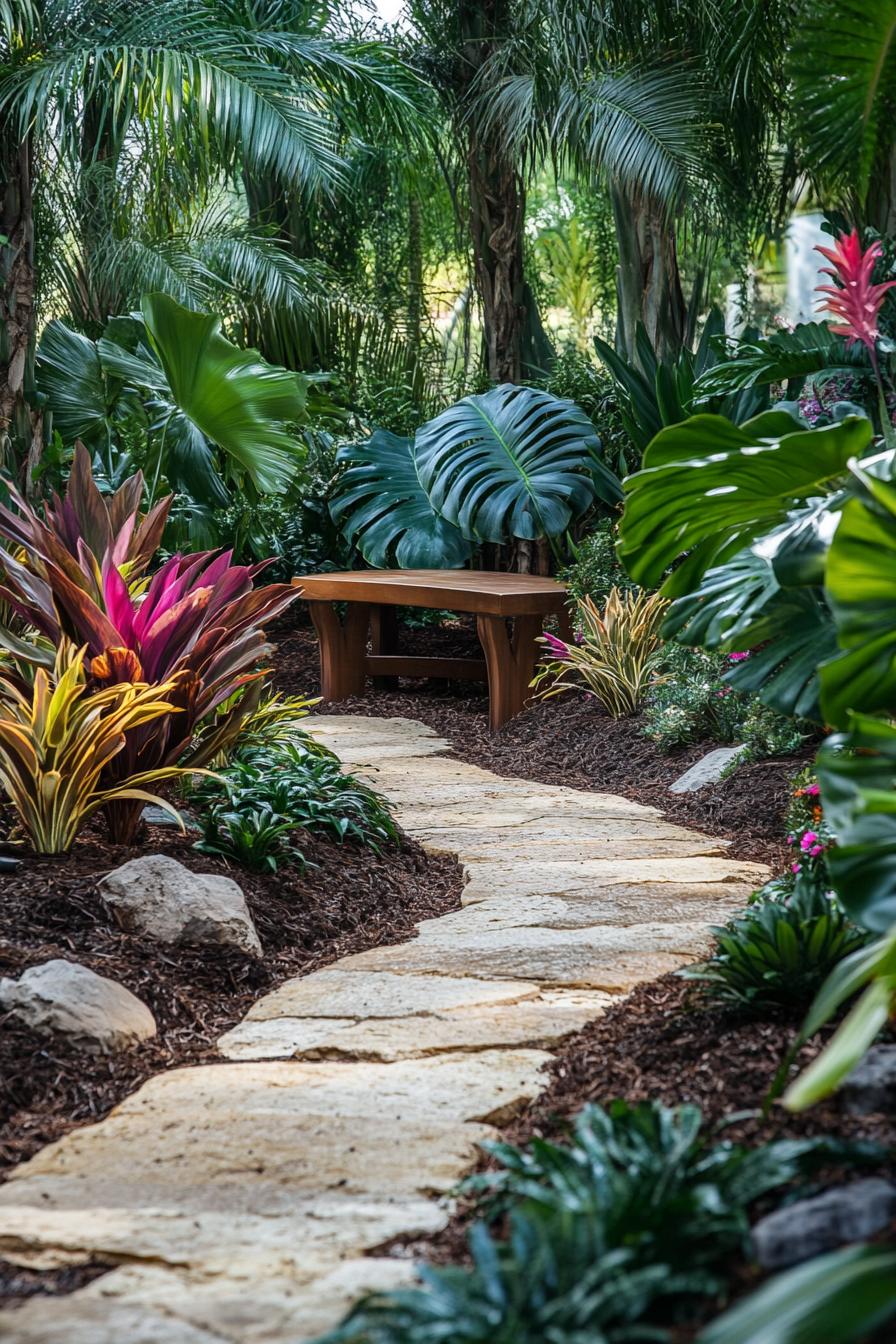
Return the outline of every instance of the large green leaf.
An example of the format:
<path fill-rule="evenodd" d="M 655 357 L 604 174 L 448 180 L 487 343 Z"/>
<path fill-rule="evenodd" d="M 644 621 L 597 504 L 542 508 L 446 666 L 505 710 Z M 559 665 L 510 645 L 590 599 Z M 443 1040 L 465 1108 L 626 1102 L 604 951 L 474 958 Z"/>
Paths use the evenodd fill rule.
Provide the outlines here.
<path fill-rule="evenodd" d="M 663 430 L 647 447 L 643 469 L 626 480 L 627 502 L 621 526 L 620 556 L 633 578 L 642 585 L 658 587 L 675 561 L 687 555 L 662 586 L 670 598 L 693 592 L 701 575 L 785 522 L 796 504 L 829 492 L 830 482 L 845 473 L 849 459 L 859 456 L 872 440 L 870 421 L 856 415 L 820 430 L 804 430 L 786 412 L 769 411 L 737 427 L 722 416 L 701 415 Z"/>
<path fill-rule="evenodd" d="M 749 1297 L 737 1304 L 702 1332 L 697 1344 L 858 1344 L 896 1313 L 896 1252 L 885 1247 L 852 1246 L 817 1258 L 773 1278 Z"/>
<path fill-rule="evenodd" d="M 471 547 L 455 526 L 437 514 L 420 482 L 414 460 L 413 441 L 379 429 L 364 444 L 342 447 L 337 460 L 350 464 L 341 481 L 337 498 L 329 504 L 332 518 L 355 543 L 368 563 L 378 568 L 394 565 L 404 568 L 460 568 L 470 559 Z"/>
<path fill-rule="evenodd" d="M 896 921 L 896 727 L 882 719 L 856 714 L 851 717 L 850 732 L 829 738 L 818 756 L 818 772 L 826 820 L 838 841 L 826 857 L 831 880 L 844 906 L 855 921 L 876 932 L 885 933 Z"/>
<path fill-rule="evenodd" d="M 187 310 L 162 293 L 143 296 L 142 310 L 150 338 L 164 370 L 178 415 L 182 417 L 237 464 L 260 492 L 284 494 L 296 475 L 304 454 L 289 426 L 303 420 L 307 382 L 299 375 L 266 363 L 256 351 L 238 348 L 221 334 L 221 318 Z"/>
<path fill-rule="evenodd" d="M 466 397 L 423 426 L 416 435 L 415 457 L 419 479 L 435 510 L 471 540 L 502 542 L 511 537 L 526 539 L 558 535 L 599 499 L 613 503 L 622 497 L 618 480 L 600 459 L 600 442 L 591 420 L 575 404 L 534 388 L 500 385 L 479 396 Z"/>
<path fill-rule="evenodd" d="M 896 527 L 896 488 L 891 481 L 879 480 L 858 466 L 855 473 L 867 490 L 844 506 L 841 521 L 832 541 L 826 567 L 826 587 L 842 651 L 821 670 L 822 702 L 827 721 L 842 727 L 851 709 L 866 711 L 883 710 L 896 716 Z"/>
<path fill-rule="evenodd" d="M 36 361 L 36 380 L 38 389 L 47 399 L 47 404 L 53 415 L 53 425 L 68 446 L 80 439 L 92 449 L 104 449 L 111 435 L 115 411 L 123 383 L 115 376 L 109 377 L 102 364 L 96 344 L 84 335 L 71 330 L 58 320 L 53 320 L 45 328 L 38 347 Z"/>

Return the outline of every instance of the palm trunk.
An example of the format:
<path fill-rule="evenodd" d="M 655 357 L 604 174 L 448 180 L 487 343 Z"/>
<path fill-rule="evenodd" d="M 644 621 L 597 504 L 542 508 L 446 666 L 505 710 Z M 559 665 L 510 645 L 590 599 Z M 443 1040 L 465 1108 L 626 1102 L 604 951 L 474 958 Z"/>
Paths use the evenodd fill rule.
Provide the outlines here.
<path fill-rule="evenodd" d="M 35 334 L 35 301 L 36 289 L 32 182 L 33 152 L 30 138 L 20 142 L 13 132 L 6 130 L 0 146 L 0 323 L 0 459 L 22 476 L 26 490 L 30 492 L 33 474 L 42 452 L 42 417 L 28 404 L 27 393 L 33 381 Z"/>
<path fill-rule="evenodd" d="M 520 175 L 498 150 L 479 145 L 473 135 L 468 156 L 471 221 L 475 274 L 481 303 L 488 377 L 495 383 L 519 383 L 522 375 L 522 347 L 526 313 L 524 297 L 523 234 L 525 195 Z"/>
<path fill-rule="evenodd" d="M 681 284 L 674 226 L 655 201 L 639 193 L 628 193 L 614 183 L 611 194 L 619 257 L 617 276 L 617 347 L 629 360 L 636 361 L 636 334 L 638 323 L 642 323 L 659 358 L 674 356 L 682 347 L 686 337 L 687 311 Z"/>

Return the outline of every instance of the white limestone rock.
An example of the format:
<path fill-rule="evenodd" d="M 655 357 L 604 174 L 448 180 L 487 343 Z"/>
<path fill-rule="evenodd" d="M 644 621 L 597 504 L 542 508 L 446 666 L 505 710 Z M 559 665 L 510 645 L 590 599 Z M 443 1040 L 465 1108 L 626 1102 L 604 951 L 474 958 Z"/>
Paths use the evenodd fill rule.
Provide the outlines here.
<path fill-rule="evenodd" d="M 157 1034 L 153 1015 L 143 1002 L 118 982 L 102 976 L 79 964 L 61 959 L 54 959 L 30 968 L 17 980 L 6 978 L 0 979 L 0 1006 L 37 1031 L 48 1033 L 57 1032 L 83 1044 L 86 1049 L 100 1052 L 126 1048 Z"/>
<path fill-rule="evenodd" d="M 161 855 L 145 855 L 130 861 L 106 875 L 99 884 L 100 894 L 125 930 L 150 935 L 165 943 L 231 946 L 253 956 L 262 956 L 261 944 L 241 889 L 232 879 L 214 874 L 193 872 L 172 858 Z"/>

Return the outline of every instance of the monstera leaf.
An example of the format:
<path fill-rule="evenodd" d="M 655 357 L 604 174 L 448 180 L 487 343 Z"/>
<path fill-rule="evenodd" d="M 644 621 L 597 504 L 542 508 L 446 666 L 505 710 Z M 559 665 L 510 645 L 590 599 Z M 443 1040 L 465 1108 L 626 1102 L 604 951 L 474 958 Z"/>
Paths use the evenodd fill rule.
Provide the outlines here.
<path fill-rule="evenodd" d="M 188 310 L 164 294 L 151 294 L 143 297 L 142 310 L 149 336 L 166 376 L 172 403 L 168 418 L 183 450 L 188 452 L 206 438 L 243 470 L 259 492 L 284 494 L 295 477 L 304 455 L 288 426 L 303 420 L 307 382 L 299 375 L 266 363 L 256 351 L 238 348 L 221 334 L 221 318 Z"/>
<path fill-rule="evenodd" d="M 355 543 L 366 561 L 374 567 L 431 568 L 460 568 L 470 559 L 471 547 L 455 526 L 437 514 L 420 482 L 415 464 L 413 440 L 377 429 L 365 444 L 341 448 L 337 460 L 350 464 L 341 481 L 339 497 L 330 504 L 331 517 Z"/>
<path fill-rule="evenodd" d="M 850 716 L 850 731 L 828 738 L 818 758 L 818 773 L 826 819 L 838 842 L 826 856 L 831 881 L 850 916 L 871 931 L 883 933 L 896 924 L 896 728 L 886 721 L 863 713 Z"/>
<path fill-rule="evenodd" d="M 633 578 L 642 585 L 657 587 L 676 560 L 688 553 L 662 586 L 666 596 L 674 597 L 693 592 L 703 574 L 785 522 L 798 503 L 829 492 L 829 481 L 845 474 L 850 459 L 861 455 L 871 442 L 873 428 L 867 419 L 856 416 L 822 429 L 804 430 L 785 412 L 771 410 L 737 427 L 722 416 L 701 415 L 662 430 L 649 445 L 644 458 L 644 468 L 626 481 L 627 503 L 621 526 L 620 556 Z"/>
<path fill-rule="evenodd" d="M 501 543 L 511 538 L 529 539 L 557 536 L 599 499 L 612 504 L 622 499 L 619 481 L 600 459 L 600 443 L 592 422 L 577 405 L 534 388 L 500 385 L 481 395 L 466 397 L 423 426 L 416 435 L 415 458 L 420 482 L 437 513 L 459 528 L 466 539 Z"/>
<path fill-rule="evenodd" d="M 880 480 L 858 466 L 854 469 L 865 490 L 846 504 L 831 546 L 826 567 L 826 587 L 842 652 L 821 670 L 822 704 L 829 723 L 843 726 L 851 709 L 866 711 L 882 710 L 896 716 L 896 544 L 896 486 L 887 480 Z"/>

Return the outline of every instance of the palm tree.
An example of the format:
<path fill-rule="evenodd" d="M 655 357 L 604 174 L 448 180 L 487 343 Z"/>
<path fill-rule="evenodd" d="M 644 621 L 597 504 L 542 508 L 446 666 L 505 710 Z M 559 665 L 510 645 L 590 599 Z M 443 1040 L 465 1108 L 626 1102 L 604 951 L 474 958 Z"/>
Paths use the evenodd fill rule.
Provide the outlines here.
<path fill-rule="evenodd" d="M 896 0 L 802 0 L 790 64 L 794 88 L 794 130 L 802 165 L 827 203 L 841 206 L 857 224 L 870 224 L 882 234 L 896 237 Z"/>
<path fill-rule="evenodd" d="M 477 94 L 485 129 L 500 136 L 509 154 L 519 161 L 570 160 L 578 173 L 610 193 L 619 248 L 617 345 L 634 358 L 636 327 L 642 322 L 659 354 L 677 351 L 691 334 L 693 314 L 685 300 L 678 257 L 678 227 L 685 217 L 709 250 L 714 236 L 730 235 L 733 224 L 746 234 L 768 215 L 776 181 L 769 164 L 784 106 L 783 48 L 790 6 L 785 0 L 532 0 L 529 22 L 517 22 L 513 36 L 479 73 Z"/>
<path fill-rule="evenodd" d="M 158 226 L 204 197 L 207 183 L 239 185 L 243 176 L 262 175 L 308 200 L 338 192 L 345 179 L 339 128 L 347 107 L 361 107 L 395 126 L 414 115 L 413 76 L 379 44 L 350 42 L 325 30 L 326 7 L 299 0 L 93 0 L 0 0 L 0 157 L 5 245 L 0 290 L 3 337 L 10 360 L 0 379 L 0 433 L 11 439 L 26 415 L 35 441 L 40 435 L 26 406 L 38 290 L 33 248 L 35 200 L 68 200 L 65 268 L 88 319 L 105 320 L 92 287 L 108 280 L 104 270 L 111 256 L 132 273 L 142 258 L 154 279 L 170 258 L 177 233 Z M 144 171 L 142 251 L 131 243 L 136 229 L 114 225 L 137 163 Z M 262 232 L 249 230 L 230 247 L 230 260 L 265 259 L 267 276 L 283 287 L 284 273 L 262 247 Z M 192 249 L 194 281 L 208 261 Z M 172 176 L 181 173 L 183 192 L 172 191 Z M 217 237 L 218 261 L 226 249 Z"/>

